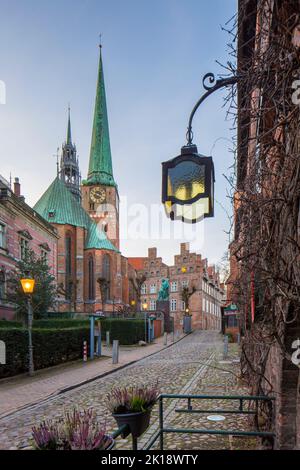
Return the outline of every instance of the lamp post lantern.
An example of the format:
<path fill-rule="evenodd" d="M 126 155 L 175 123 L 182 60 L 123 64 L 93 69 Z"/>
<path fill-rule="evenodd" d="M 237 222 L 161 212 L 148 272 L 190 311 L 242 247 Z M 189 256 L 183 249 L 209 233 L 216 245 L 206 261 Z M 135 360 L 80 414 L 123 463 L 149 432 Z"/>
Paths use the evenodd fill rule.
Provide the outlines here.
<path fill-rule="evenodd" d="M 34 372 L 33 352 L 32 335 L 32 322 L 33 318 L 32 305 L 32 301 L 31 297 L 34 290 L 35 284 L 35 280 L 29 277 L 26 272 L 25 278 L 20 279 L 21 286 L 23 291 L 26 296 L 27 307 L 28 323 L 27 327 L 28 329 L 28 342 L 29 364 L 29 376 L 33 376 Z"/>
<path fill-rule="evenodd" d="M 162 163 L 162 202 L 165 207 L 166 213 L 171 220 L 181 220 L 188 223 L 195 223 L 205 218 L 214 216 L 214 185 L 215 179 L 214 170 L 214 166 L 212 158 L 199 154 L 196 146 L 193 142 L 192 121 L 197 110 L 204 100 L 214 92 L 221 88 L 235 84 L 240 77 L 234 76 L 217 80 L 212 73 L 208 73 L 203 78 L 203 86 L 206 91 L 196 103 L 190 115 L 186 137 L 188 143 L 181 148 L 181 154 L 168 161 Z"/>

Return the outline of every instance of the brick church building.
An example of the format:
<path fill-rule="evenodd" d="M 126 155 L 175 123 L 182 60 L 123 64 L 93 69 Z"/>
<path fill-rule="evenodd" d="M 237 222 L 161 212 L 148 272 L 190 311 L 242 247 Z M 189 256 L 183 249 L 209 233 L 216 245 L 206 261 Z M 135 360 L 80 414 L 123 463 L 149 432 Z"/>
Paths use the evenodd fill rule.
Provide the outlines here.
<path fill-rule="evenodd" d="M 93 312 L 100 310 L 112 311 L 128 304 L 128 270 L 127 259 L 119 252 L 119 200 L 118 189 L 113 173 L 102 58 L 100 45 L 100 56 L 94 115 L 88 174 L 86 180 L 81 181 L 81 177 L 75 144 L 72 140 L 70 113 L 69 113 L 66 142 L 62 145 L 62 154 L 56 177 L 35 205 L 33 209 L 56 229 L 59 237 L 57 252 L 57 280 L 59 288 L 58 310 L 63 311 Z"/>

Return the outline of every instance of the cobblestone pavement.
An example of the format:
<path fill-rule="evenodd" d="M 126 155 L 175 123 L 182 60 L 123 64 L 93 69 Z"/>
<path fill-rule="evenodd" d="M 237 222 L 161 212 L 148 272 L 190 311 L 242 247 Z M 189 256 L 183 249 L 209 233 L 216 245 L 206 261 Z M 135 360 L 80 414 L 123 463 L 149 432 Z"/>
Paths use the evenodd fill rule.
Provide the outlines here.
<path fill-rule="evenodd" d="M 30 407 L 0 419 L 0 449 L 20 448 L 30 445 L 31 427 L 46 418 L 56 418 L 62 415 L 63 411 L 70 409 L 75 405 L 82 409 L 84 407 L 93 407 L 101 420 L 106 422 L 107 432 L 116 429 L 116 424 L 105 406 L 104 399 L 113 386 L 138 385 L 158 382 L 162 393 L 178 393 L 239 394 L 249 392 L 239 384 L 236 376 L 232 372 L 238 374 L 239 365 L 231 361 L 238 358 L 238 351 L 236 347 L 226 362 L 222 364 L 222 336 L 215 332 L 202 331 L 193 333 L 171 347 L 121 370 Z M 252 448 L 257 445 L 256 440 L 234 439 L 205 435 L 169 434 L 165 436 L 165 449 L 213 449 Z M 200 416 L 174 412 L 178 405 L 175 401 L 166 400 L 165 409 L 166 423 L 175 427 L 188 427 L 246 429 L 247 425 L 245 418 L 240 418 L 235 415 L 225 415 L 226 419 L 220 423 L 207 422 L 207 415 Z M 157 428 L 158 424 L 158 406 L 156 405 L 152 412 L 150 427 L 139 441 L 139 448 L 144 448 Z M 118 438 L 115 449 L 131 449 L 131 438 L 123 439 Z M 219 401 L 217 405 L 225 408 L 233 405 Z M 203 407 L 213 407 L 206 402 Z M 193 403 L 195 407 L 199 406 Z"/>

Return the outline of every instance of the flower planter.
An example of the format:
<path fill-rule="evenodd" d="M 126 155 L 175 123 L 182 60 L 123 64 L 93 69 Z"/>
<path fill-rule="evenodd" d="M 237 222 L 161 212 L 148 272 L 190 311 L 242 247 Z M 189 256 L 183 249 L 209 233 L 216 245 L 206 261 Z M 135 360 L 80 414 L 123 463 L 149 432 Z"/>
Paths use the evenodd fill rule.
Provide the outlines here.
<path fill-rule="evenodd" d="M 119 428 L 124 425 L 128 425 L 128 431 L 122 434 L 122 438 L 126 438 L 131 433 L 133 437 L 137 438 L 143 434 L 149 426 L 151 413 L 151 409 L 149 409 L 144 412 L 131 413 L 115 414 L 114 412 L 113 416 L 118 424 Z"/>

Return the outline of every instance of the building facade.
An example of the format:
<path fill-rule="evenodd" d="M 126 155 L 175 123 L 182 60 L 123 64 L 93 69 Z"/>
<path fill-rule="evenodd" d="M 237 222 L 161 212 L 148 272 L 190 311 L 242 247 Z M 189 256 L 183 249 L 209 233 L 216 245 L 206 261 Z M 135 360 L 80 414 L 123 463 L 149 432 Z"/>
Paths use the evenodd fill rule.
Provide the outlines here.
<path fill-rule="evenodd" d="M 26 204 L 24 198 L 21 194 L 21 188 L 18 178 L 15 179 L 13 190 L 10 185 L 4 178 L 0 177 L 0 318 L 12 319 L 14 315 L 14 310 L 13 305 L 9 304 L 6 299 L 7 287 L 7 280 L 11 272 L 15 270 L 18 262 L 25 257 L 26 253 L 29 249 L 33 251 L 40 258 L 46 259 L 52 275 L 56 277 L 57 265 L 57 245 L 58 235 L 56 229 L 39 215 L 36 211 Z"/>
<path fill-rule="evenodd" d="M 183 327 L 183 317 L 185 313 L 189 313 L 192 317 L 192 327 L 196 329 L 210 329 L 221 330 L 221 308 L 225 294 L 223 285 L 221 285 L 219 275 L 213 266 L 208 266 L 207 259 L 202 259 L 200 254 L 190 253 L 188 243 L 182 243 L 180 249 L 180 254 L 174 256 L 174 263 L 171 267 L 162 262 L 162 258 L 157 256 L 157 248 L 149 248 L 147 257 L 128 258 L 129 263 L 138 279 L 145 281 L 141 284 L 140 295 L 138 299 L 136 291 L 131 290 L 130 295 L 134 302 L 140 304 L 143 308 L 143 303 L 149 311 L 155 311 L 157 307 L 156 303 L 159 290 L 160 290 L 162 279 L 169 279 L 169 292 L 170 312 L 171 316 L 174 320 L 174 329 L 180 331 Z M 188 298 L 187 300 L 183 291 L 188 292 Z M 135 274 L 131 270 L 131 277 Z"/>

